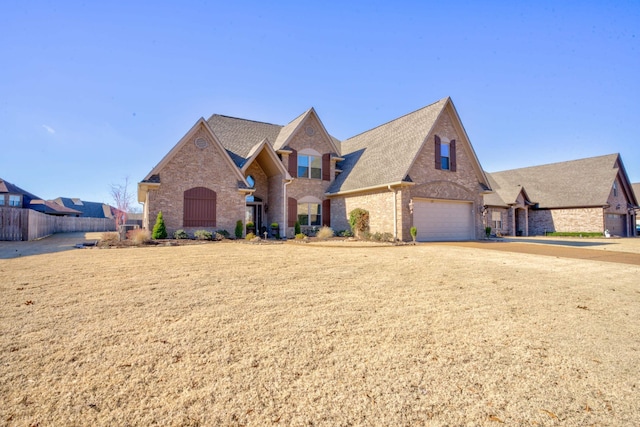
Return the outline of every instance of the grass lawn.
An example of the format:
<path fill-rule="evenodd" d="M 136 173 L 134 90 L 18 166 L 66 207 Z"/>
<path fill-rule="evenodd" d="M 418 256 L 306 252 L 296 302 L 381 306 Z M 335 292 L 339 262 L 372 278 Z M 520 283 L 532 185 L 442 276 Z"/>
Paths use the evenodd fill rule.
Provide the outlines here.
<path fill-rule="evenodd" d="M 323 247 L 303 244 L 257 245 L 237 243 L 210 243 L 192 246 L 77 250 L 0 260 L 0 289 L 3 305 L 0 316 L 0 423 L 12 426 L 85 425 L 408 425 L 505 425 L 531 426 L 640 425 L 640 270 L 638 266 L 438 245 L 367 247 Z"/>

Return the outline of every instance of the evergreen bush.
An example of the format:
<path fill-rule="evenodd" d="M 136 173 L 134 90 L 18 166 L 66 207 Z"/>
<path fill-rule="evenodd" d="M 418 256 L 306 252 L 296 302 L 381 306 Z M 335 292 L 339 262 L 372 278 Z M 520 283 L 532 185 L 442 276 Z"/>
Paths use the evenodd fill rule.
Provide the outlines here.
<path fill-rule="evenodd" d="M 360 208 L 356 208 L 349 213 L 349 223 L 351 227 L 352 231 L 356 236 L 360 237 L 368 230 L 369 226 L 369 212 L 366 210 Z"/>
<path fill-rule="evenodd" d="M 162 213 L 163 212 L 159 211 L 153 229 L 152 234 L 152 238 L 155 239 L 163 239 L 167 238 L 167 232 Z"/>
<path fill-rule="evenodd" d="M 236 223 L 235 230 L 235 237 L 238 239 L 242 238 L 243 230 L 243 224 L 242 220 L 238 220 Z"/>

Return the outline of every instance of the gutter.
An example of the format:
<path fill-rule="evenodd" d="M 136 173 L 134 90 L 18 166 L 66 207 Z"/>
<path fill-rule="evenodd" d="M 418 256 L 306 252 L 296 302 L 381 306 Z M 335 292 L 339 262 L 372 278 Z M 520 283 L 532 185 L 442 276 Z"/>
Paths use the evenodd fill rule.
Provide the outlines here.
<path fill-rule="evenodd" d="M 293 182 L 293 179 L 285 179 L 283 186 L 283 220 L 282 224 L 280 228 L 280 234 L 286 241 L 287 235 L 286 231 L 288 227 L 288 205 L 287 190 L 287 186 Z"/>
<path fill-rule="evenodd" d="M 416 184 L 412 182 L 401 181 L 393 183 L 378 185 L 350 190 L 342 191 L 335 193 L 325 193 L 325 196 L 329 197 L 334 196 L 338 196 L 375 190 L 383 189 L 387 189 L 393 186 L 396 187 L 411 186 Z"/>

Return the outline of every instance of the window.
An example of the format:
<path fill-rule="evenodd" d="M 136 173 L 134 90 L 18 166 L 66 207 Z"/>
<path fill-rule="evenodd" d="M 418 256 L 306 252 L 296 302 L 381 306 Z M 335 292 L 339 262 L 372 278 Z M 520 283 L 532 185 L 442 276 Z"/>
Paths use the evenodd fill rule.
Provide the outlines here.
<path fill-rule="evenodd" d="M 317 203 L 300 203 L 297 205 L 298 221 L 301 226 L 319 226 L 322 224 L 321 219 L 321 204 Z"/>
<path fill-rule="evenodd" d="M 5 205 L 5 199 L 4 194 L 0 194 L 0 206 Z"/>
<path fill-rule="evenodd" d="M 306 155 L 298 155 L 298 177 L 305 178 L 322 179 L 322 158 L 318 156 Z"/>
<path fill-rule="evenodd" d="M 441 149 L 440 153 L 441 157 L 441 169 L 444 170 L 449 170 L 450 168 L 450 144 L 448 143 L 442 142 L 441 145 Z"/>
<path fill-rule="evenodd" d="M 21 204 L 21 196 L 19 195 L 9 195 L 9 206 L 19 207 Z"/>
<path fill-rule="evenodd" d="M 184 200 L 183 227 L 195 227 L 199 226 L 206 227 L 216 227 L 216 193 L 212 190 L 202 187 L 195 187 L 184 192 Z"/>
<path fill-rule="evenodd" d="M 613 186 L 613 196 L 616 197 L 618 196 L 618 193 L 617 182 L 614 181 Z"/>
<path fill-rule="evenodd" d="M 501 213 L 493 210 L 492 215 L 492 228 L 495 230 L 501 230 L 502 226 Z"/>
<path fill-rule="evenodd" d="M 254 180 L 253 176 L 250 175 L 246 177 L 246 180 L 249 186 L 249 188 L 255 188 L 255 178 Z"/>

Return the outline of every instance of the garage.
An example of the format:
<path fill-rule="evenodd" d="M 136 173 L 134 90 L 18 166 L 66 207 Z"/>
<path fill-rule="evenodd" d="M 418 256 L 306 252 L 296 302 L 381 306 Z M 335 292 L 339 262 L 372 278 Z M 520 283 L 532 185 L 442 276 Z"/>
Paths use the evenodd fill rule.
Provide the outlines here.
<path fill-rule="evenodd" d="M 417 241 L 448 241 L 471 240 L 475 239 L 473 215 L 473 205 L 471 202 L 451 201 L 431 199 L 415 200 L 414 198 L 413 221 L 414 225 L 417 229 Z"/>
<path fill-rule="evenodd" d="M 605 228 L 609 231 L 610 235 L 621 236 L 626 237 L 626 215 L 614 214 L 606 214 L 605 223 Z"/>

